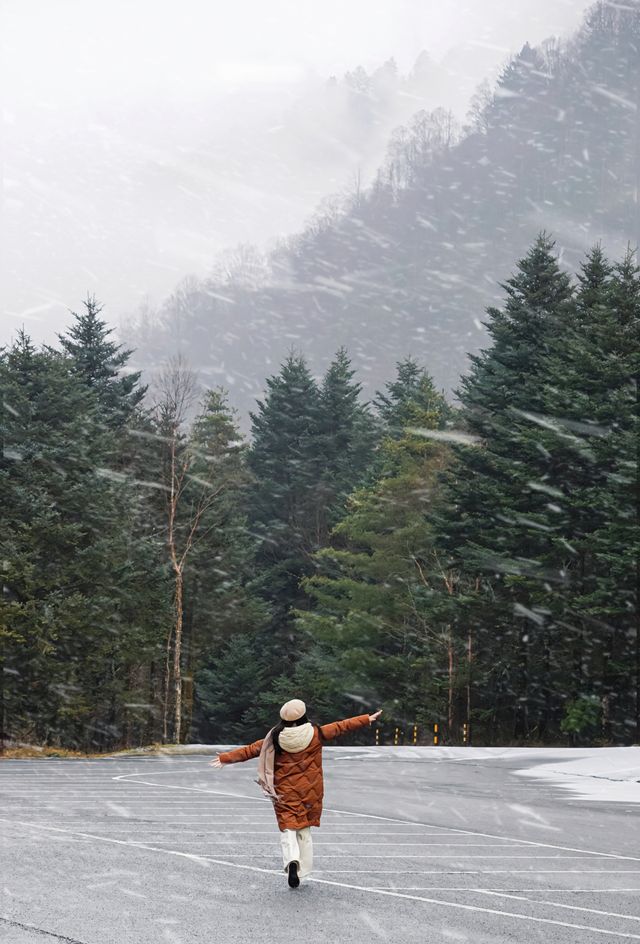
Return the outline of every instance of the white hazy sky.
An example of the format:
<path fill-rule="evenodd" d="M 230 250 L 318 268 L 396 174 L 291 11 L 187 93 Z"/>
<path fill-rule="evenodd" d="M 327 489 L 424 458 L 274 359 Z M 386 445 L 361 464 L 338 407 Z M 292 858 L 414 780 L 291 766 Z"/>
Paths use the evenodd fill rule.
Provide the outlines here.
<path fill-rule="evenodd" d="M 588 0 L 232 0 L 0 0 L 1 81 L 5 121 L 6 219 L 2 234 L 4 265 L 0 343 L 24 323 L 37 340 L 49 339 L 66 318 L 65 311 L 90 289 L 107 301 L 114 321 L 148 295 L 159 300 L 189 270 L 202 274 L 205 260 L 227 243 L 276 237 L 309 214 L 318 195 L 278 194 L 282 210 L 268 208 L 274 231 L 268 234 L 247 210 L 226 229 L 224 211 L 198 221 L 198 185 L 210 196 L 216 185 L 199 166 L 200 185 L 192 172 L 187 188 L 177 173 L 175 191 L 187 190 L 194 207 L 193 219 L 187 205 L 180 207 L 180 230 L 169 215 L 159 221 L 145 208 L 166 197 L 176 165 L 173 143 L 196 147 L 216 121 L 215 101 L 233 100 L 234 122 L 219 125 L 221 142 L 235 161 L 233 133 L 242 132 L 242 99 L 254 97 L 245 122 L 255 121 L 257 95 L 277 101 L 284 87 L 302 86 L 306 77 L 340 74 L 360 64 L 371 69 L 393 56 L 404 73 L 423 49 L 439 60 L 450 48 L 470 43 L 494 51 L 499 62 L 522 45 L 569 32 L 580 23 Z M 162 107 L 171 103 L 173 116 L 183 103 L 187 129 L 162 128 Z M 144 189 L 143 213 L 126 195 L 133 179 L 138 195 Z M 247 186 L 237 176 L 233 186 Z"/>
<path fill-rule="evenodd" d="M 4 62 L 9 102 L 58 102 L 60 97 L 79 98 L 159 93 L 168 86 L 186 91 L 231 83 L 295 79 L 310 69 L 323 74 L 343 72 L 357 64 L 371 67 L 394 55 L 402 69 L 407 69 L 423 48 L 438 58 L 454 45 L 470 42 L 501 48 L 507 54 L 526 39 L 534 42 L 574 27 L 588 3 L 583 0 L 305 0 L 69 0 L 4 0 Z"/>

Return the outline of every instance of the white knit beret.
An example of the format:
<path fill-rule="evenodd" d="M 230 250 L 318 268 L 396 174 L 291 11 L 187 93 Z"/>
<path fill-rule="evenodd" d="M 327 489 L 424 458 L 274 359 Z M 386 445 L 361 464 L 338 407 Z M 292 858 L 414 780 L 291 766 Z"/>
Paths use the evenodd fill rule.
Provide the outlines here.
<path fill-rule="evenodd" d="M 283 721 L 289 721 L 289 722 L 298 720 L 306 714 L 306 705 L 301 699 L 292 699 L 283 705 L 280 710 L 280 716 Z"/>

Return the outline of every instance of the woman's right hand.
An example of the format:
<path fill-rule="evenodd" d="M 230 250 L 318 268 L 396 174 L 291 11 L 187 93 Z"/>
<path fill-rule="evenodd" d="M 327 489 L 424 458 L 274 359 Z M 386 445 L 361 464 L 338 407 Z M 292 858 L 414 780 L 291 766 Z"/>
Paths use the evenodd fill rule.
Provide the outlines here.
<path fill-rule="evenodd" d="M 220 754 L 218 754 L 211 762 L 210 760 L 209 766 L 210 766 L 217 769 L 222 768 L 224 765 L 220 759 Z"/>
<path fill-rule="evenodd" d="M 370 723 L 372 723 L 378 719 L 382 713 L 382 709 L 379 709 L 378 711 L 370 715 L 369 714 L 369 719 Z"/>

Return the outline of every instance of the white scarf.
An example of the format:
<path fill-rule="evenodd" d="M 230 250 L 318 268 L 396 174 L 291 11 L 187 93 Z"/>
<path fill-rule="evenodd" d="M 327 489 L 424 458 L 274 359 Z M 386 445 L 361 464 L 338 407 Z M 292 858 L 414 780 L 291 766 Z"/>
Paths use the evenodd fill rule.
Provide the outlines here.
<path fill-rule="evenodd" d="M 288 753 L 297 753 L 302 751 L 308 747 L 314 735 L 314 726 L 309 722 L 296 726 L 286 727 L 280 732 L 278 740 L 281 748 Z"/>

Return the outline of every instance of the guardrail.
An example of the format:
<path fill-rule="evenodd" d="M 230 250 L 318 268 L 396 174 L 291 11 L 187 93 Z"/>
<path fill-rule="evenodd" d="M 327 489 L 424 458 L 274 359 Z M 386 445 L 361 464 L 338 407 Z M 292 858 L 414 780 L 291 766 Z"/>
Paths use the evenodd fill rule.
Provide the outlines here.
<path fill-rule="evenodd" d="M 407 745 L 437 746 L 445 744 L 453 744 L 465 746 L 471 746 L 471 726 L 469 721 L 465 721 L 453 731 L 443 730 L 439 721 L 428 725 L 420 726 L 416 723 L 404 726 L 399 724 L 387 725 L 380 723 L 376 724 L 374 731 L 375 746 L 390 745 L 396 746 Z"/>

